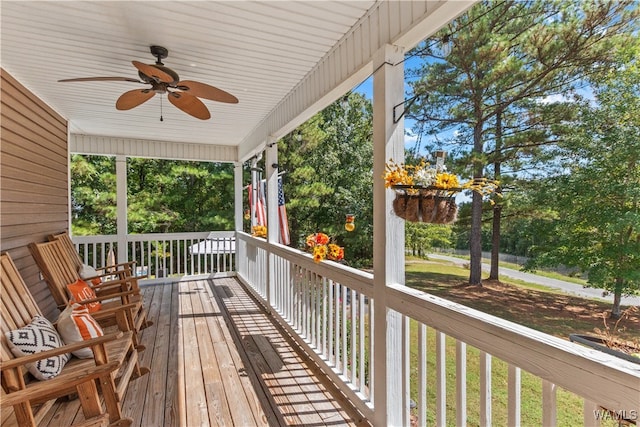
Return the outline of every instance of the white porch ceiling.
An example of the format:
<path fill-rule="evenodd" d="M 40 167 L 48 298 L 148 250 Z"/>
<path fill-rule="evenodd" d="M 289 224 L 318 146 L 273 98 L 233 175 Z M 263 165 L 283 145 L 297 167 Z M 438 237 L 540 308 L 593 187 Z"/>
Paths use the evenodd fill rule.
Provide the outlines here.
<path fill-rule="evenodd" d="M 279 136 L 317 109 L 331 102 L 371 73 L 371 57 L 380 44 L 400 41 L 409 48 L 471 5 L 469 1 L 438 1 L 393 2 L 366 0 L 326 1 L 3 1 L 1 5 L 1 66 L 14 77 L 70 122 L 70 133 L 118 138 L 236 146 L 240 156 L 254 149 L 269 136 Z M 202 121 L 187 115 L 169 103 L 165 95 L 159 95 L 129 111 L 116 111 L 115 102 L 122 92 L 147 86 L 129 82 L 81 82 L 59 83 L 59 79 L 101 76 L 139 77 L 131 61 L 155 62 L 149 51 L 149 45 L 162 45 L 170 51 L 163 63 L 178 73 L 183 80 L 195 80 L 218 87 L 237 96 L 239 104 L 226 104 L 204 100 L 213 118 Z M 317 75 L 323 73 L 332 75 L 318 80 Z"/>

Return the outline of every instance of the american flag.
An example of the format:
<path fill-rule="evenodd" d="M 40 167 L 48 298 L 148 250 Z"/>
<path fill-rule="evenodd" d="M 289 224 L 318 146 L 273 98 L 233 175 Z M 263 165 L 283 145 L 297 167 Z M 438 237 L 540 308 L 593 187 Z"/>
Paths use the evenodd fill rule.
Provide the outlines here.
<path fill-rule="evenodd" d="M 278 213 L 280 229 L 280 243 L 284 245 L 290 245 L 290 235 L 288 223 L 288 219 L 286 211 L 285 201 L 283 187 L 283 182 L 282 177 L 278 177 Z"/>
<path fill-rule="evenodd" d="M 259 180 L 257 187 L 257 194 L 255 208 L 256 224 L 259 225 L 267 226 L 266 201 L 265 203 L 265 192 L 266 180 Z"/>
<path fill-rule="evenodd" d="M 259 181 L 254 193 L 254 189 L 251 183 L 248 187 L 249 204 L 252 218 L 252 225 L 261 225 L 266 226 L 266 206 L 264 200 L 264 191 L 262 191 L 263 182 Z"/>

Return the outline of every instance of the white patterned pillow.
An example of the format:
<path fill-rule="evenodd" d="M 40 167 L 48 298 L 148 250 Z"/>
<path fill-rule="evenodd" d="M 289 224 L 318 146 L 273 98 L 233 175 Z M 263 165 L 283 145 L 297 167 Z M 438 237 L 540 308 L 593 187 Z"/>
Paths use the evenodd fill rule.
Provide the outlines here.
<path fill-rule="evenodd" d="M 12 352 L 17 357 L 33 354 L 52 349 L 65 345 L 58 333 L 51 323 L 44 317 L 36 315 L 29 324 L 19 329 L 7 332 L 6 335 Z M 44 380 L 53 378 L 59 374 L 71 356 L 68 353 L 43 359 L 31 364 L 27 364 L 27 368 L 32 375 L 40 380 Z"/>

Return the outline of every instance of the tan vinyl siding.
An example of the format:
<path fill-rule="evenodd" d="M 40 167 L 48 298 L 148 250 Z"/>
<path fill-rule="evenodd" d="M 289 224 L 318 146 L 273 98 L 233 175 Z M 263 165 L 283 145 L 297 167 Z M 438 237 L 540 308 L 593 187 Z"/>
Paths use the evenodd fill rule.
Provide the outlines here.
<path fill-rule="evenodd" d="M 0 194 L 0 249 L 10 253 L 43 313 L 52 320 L 57 316 L 58 311 L 45 283 L 40 280 L 39 271 L 26 246 L 32 242 L 45 240 L 47 234 L 67 229 L 69 216 L 67 122 L 2 68 L 1 73 Z"/>

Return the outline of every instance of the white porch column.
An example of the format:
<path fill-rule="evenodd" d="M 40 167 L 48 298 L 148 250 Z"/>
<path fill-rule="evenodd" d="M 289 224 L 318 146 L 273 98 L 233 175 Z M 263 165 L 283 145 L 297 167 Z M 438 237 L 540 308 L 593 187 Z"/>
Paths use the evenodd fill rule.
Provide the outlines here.
<path fill-rule="evenodd" d="M 128 261 L 128 244 L 127 240 L 128 228 L 127 206 L 128 202 L 127 197 L 127 157 L 123 155 L 116 155 L 116 194 L 117 216 L 117 263 L 124 263 Z"/>
<path fill-rule="evenodd" d="M 403 374 L 402 370 L 403 354 L 402 318 L 399 313 L 387 309 L 386 298 L 386 286 L 391 283 L 404 284 L 404 220 L 389 214 L 392 210 L 393 192 L 384 188 L 385 162 L 392 158 L 398 162 L 404 162 L 404 127 L 403 120 L 393 124 L 393 107 L 404 100 L 404 51 L 398 46 L 386 45 L 376 53 L 374 63 L 373 99 L 373 219 L 374 231 L 373 240 L 374 286 L 374 378 L 373 385 L 375 413 L 374 426 L 399 426 L 404 424 L 403 412 L 406 412 L 403 403 L 407 400 L 403 395 Z"/>
<path fill-rule="evenodd" d="M 265 164 L 267 191 L 266 197 L 267 209 L 267 239 L 270 244 L 279 243 L 279 235 L 280 231 L 279 227 L 278 208 L 278 170 L 277 166 L 278 158 L 278 153 L 277 140 L 271 138 L 267 143 Z M 274 266 L 275 262 L 275 257 L 270 250 L 268 252 L 266 293 L 268 305 L 271 308 L 274 301 L 274 296 L 275 290 L 273 285 L 275 282 L 275 270 Z"/>
<path fill-rule="evenodd" d="M 235 162 L 234 165 L 234 227 L 235 231 L 243 231 L 243 214 L 244 216 L 243 207 L 243 162 Z"/>
<path fill-rule="evenodd" d="M 243 214 L 244 216 L 243 207 L 243 162 L 235 162 L 234 165 L 234 229 L 236 232 L 243 231 Z M 235 270 L 238 272 L 239 260 L 246 257 L 246 253 L 240 251 L 244 250 L 244 245 L 240 245 L 236 234 L 236 245 L 235 243 L 236 253 Z"/>

